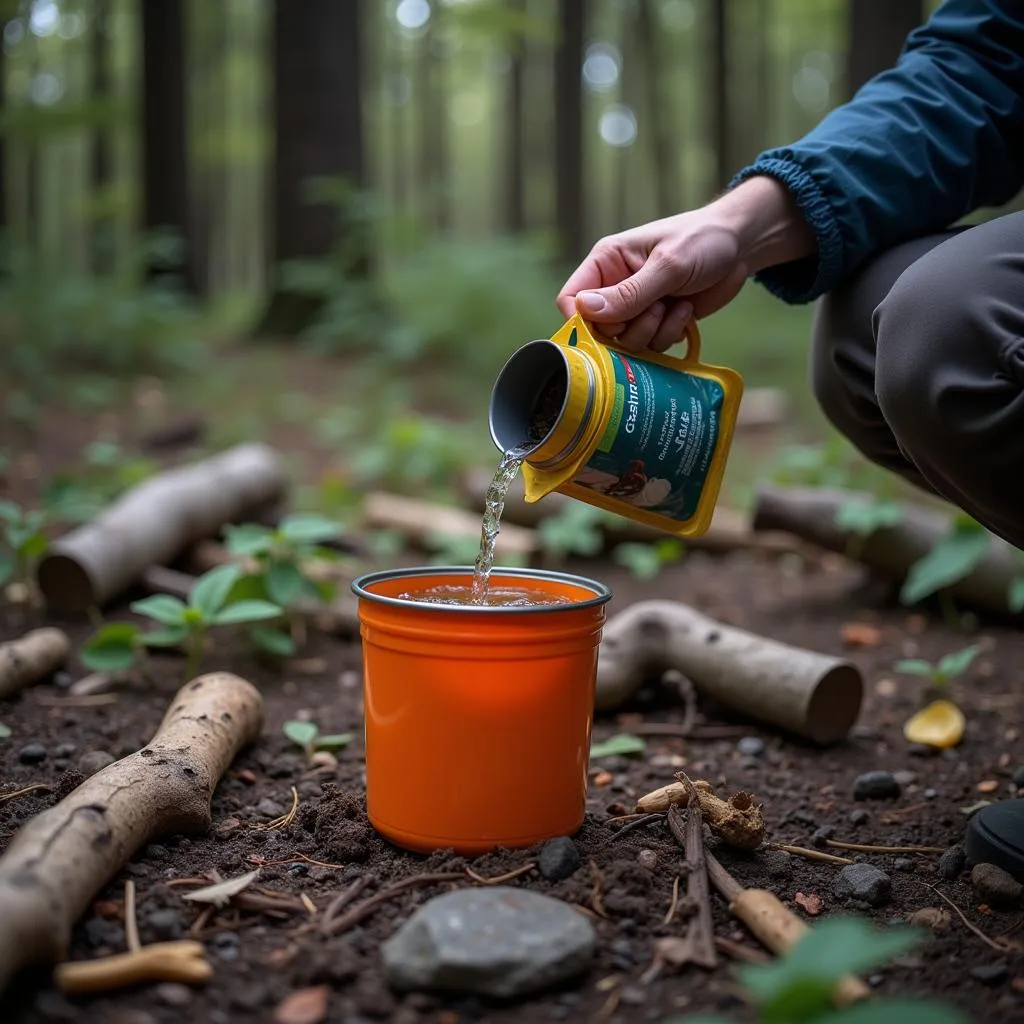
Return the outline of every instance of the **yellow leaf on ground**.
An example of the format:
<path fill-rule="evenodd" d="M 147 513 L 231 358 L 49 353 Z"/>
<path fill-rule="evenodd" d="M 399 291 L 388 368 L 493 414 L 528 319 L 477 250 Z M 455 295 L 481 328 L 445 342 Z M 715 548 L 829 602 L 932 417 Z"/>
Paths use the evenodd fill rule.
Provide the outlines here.
<path fill-rule="evenodd" d="M 938 748 L 952 747 L 959 743 L 963 736 L 966 723 L 964 715 L 956 705 L 947 700 L 936 700 L 915 714 L 904 724 L 904 736 L 909 742 Z"/>

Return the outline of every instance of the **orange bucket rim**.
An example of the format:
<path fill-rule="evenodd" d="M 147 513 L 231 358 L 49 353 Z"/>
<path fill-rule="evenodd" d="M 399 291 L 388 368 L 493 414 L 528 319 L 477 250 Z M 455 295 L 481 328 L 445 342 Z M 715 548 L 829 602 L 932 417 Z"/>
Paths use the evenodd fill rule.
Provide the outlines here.
<path fill-rule="evenodd" d="M 516 568 L 494 568 L 491 577 L 513 577 L 524 581 L 539 580 L 570 585 L 591 591 L 593 596 L 584 600 L 560 604 L 533 605 L 522 607 L 495 605 L 450 605 L 436 604 L 375 593 L 370 589 L 374 584 L 399 579 L 414 579 L 427 576 L 472 577 L 474 566 L 415 566 L 407 568 L 374 571 L 356 578 L 351 584 L 352 591 L 359 599 L 388 606 L 424 612 L 460 615 L 510 615 L 567 613 L 602 606 L 612 599 L 613 593 L 608 585 L 580 575 L 549 570 Z"/>

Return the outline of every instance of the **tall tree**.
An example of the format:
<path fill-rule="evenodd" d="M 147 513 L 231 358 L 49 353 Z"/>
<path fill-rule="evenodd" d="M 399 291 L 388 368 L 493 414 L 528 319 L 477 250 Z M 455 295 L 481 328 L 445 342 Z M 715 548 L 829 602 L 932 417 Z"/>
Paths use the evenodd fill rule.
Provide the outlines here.
<path fill-rule="evenodd" d="M 146 230 L 171 229 L 184 243 L 179 259 L 163 258 L 149 270 L 152 277 L 172 272 L 189 292 L 197 292 L 198 285 L 189 252 L 187 130 L 185 60 L 185 0 L 141 0 L 142 56 L 142 93 L 143 223 Z"/>
<path fill-rule="evenodd" d="M 649 128 L 648 135 L 653 167 L 657 204 L 657 216 L 666 216 L 676 211 L 677 199 L 678 163 L 675 139 L 680 138 L 681 128 L 675 110 L 663 90 L 664 68 L 661 45 L 661 37 L 656 25 L 656 12 L 653 0 L 640 0 L 638 7 L 637 41 L 642 61 L 641 72 L 645 89 L 645 120 Z"/>
<path fill-rule="evenodd" d="M 272 258 L 275 264 L 291 259 L 327 256 L 345 229 L 339 209 L 309 201 L 308 182 L 318 178 L 342 179 L 353 186 L 362 187 L 364 174 L 364 138 L 362 119 L 361 1 L 305 0 L 299 4 L 275 0 L 273 24 L 274 112 L 275 137 L 272 200 Z M 276 289 L 258 332 L 277 336 L 294 335 L 309 323 L 321 304 L 316 300 Z"/>
<path fill-rule="evenodd" d="M 114 251 L 113 222 L 107 211 L 106 193 L 111 183 L 113 168 L 111 137 L 108 123 L 104 121 L 93 130 L 90 166 L 91 186 L 94 199 L 99 199 L 100 211 L 93 221 L 90 251 L 92 269 L 98 273 L 108 272 L 112 268 Z M 90 94 L 95 103 L 109 102 L 111 89 L 110 62 L 110 0 L 94 0 L 90 46 Z"/>
<path fill-rule="evenodd" d="M 523 232 L 526 224 L 525 207 L 524 153 L 524 116 L 526 37 L 521 33 L 513 33 L 509 43 L 509 54 L 510 62 L 506 93 L 505 126 L 505 141 L 504 220 L 506 229 L 511 233 Z M 515 14 L 520 15 L 525 13 L 525 0 L 505 0 Z"/>
<path fill-rule="evenodd" d="M 583 155 L 583 107 L 582 74 L 587 6 L 585 0 L 558 0 L 559 36 L 555 54 L 555 138 L 556 216 L 558 228 L 560 257 L 567 263 L 575 262 L 585 254 L 585 191 Z"/>
<path fill-rule="evenodd" d="M 848 18 L 847 91 L 851 96 L 871 78 L 894 64 L 908 34 L 922 23 L 924 14 L 922 0 L 848 0 L 847 9 Z"/>
<path fill-rule="evenodd" d="M 710 102 L 708 106 L 710 136 L 714 160 L 714 175 L 713 190 L 719 190 L 726 185 L 734 170 L 731 141 L 731 114 L 729 100 L 729 0 L 711 0 L 710 41 L 708 66 Z"/>
<path fill-rule="evenodd" d="M 441 25 L 444 9 L 440 3 L 434 3 L 424 34 L 418 44 L 418 77 L 414 85 L 418 104 L 419 138 L 419 184 L 424 194 L 427 223 L 444 232 L 450 225 L 451 217 L 450 202 L 451 172 L 448 139 L 449 121 L 447 107 L 448 94 L 445 83 L 445 63 L 442 52 L 444 38 Z"/>

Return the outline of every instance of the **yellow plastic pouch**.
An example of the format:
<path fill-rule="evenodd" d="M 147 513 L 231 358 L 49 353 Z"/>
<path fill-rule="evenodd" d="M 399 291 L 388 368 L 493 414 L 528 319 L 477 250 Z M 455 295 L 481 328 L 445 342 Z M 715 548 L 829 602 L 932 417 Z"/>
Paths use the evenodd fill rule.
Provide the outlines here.
<path fill-rule="evenodd" d="M 548 340 L 531 341 L 515 352 L 497 377 L 491 396 L 489 421 L 492 440 L 502 452 L 517 448 L 524 454 L 525 499 L 533 503 L 554 490 L 627 518 L 684 538 L 700 536 L 709 528 L 725 470 L 743 389 L 742 377 L 733 370 L 700 363 L 700 334 L 694 322 L 687 329 L 688 350 L 683 358 L 645 351 L 642 356 L 594 337 L 585 321 L 576 313 Z"/>

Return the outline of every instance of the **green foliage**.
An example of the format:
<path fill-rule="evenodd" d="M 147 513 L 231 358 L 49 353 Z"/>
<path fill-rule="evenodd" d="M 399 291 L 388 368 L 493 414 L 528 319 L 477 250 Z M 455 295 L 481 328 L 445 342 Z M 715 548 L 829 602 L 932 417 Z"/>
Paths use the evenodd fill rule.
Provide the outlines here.
<path fill-rule="evenodd" d="M 592 744 L 589 757 L 593 760 L 618 755 L 626 755 L 642 753 L 646 750 L 646 743 L 642 738 L 628 734 L 618 734 L 605 741 Z"/>
<path fill-rule="evenodd" d="M 964 673 L 974 661 L 981 649 L 976 645 L 972 645 L 961 650 L 947 654 L 934 664 L 923 659 L 905 659 L 896 663 L 894 670 L 902 674 L 919 676 L 928 678 L 935 686 L 944 687 L 953 679 Z"/>
<path fill-rule="evenodd" d="M 1012 580 L 1008 588 L 1007 599 L 1008 608 L 1012 613 L 1017 614 L 1024 610 L 1024 578 L 1017 578 Z"/>
<path fill-rule="evenodd" d="M 42 496 L 43 504 L 52 518 L 61 522 L 74 523 L 86 522 L 94 517 L 123 492 L 153 475 L 160 468 L 155 460 L 127 453 L 114 441 L 94 441 L 86 447 L 83 454 L 84 468 L 77 473 L 58 473 L 47 483 Z"/>
<path fill-rule="evenodd" d="M 14 502 L 3 500 L 0 504 L 0 586 L 12 581 L 27 585 L 30 581 L 34 563 L 47 551 L 48 543 L 44 530 L 46 519 L 42 512 L 35 510 L 24 510 Z"/>
<path fill-rule="evenodd" d="M 890 501 L 868 501 L 852 501 L 841 506 L 836 512 L 836 526 L 861 537 L 871 536 L 877 529 L 898 525 L 903 519 L 903 509 L 898 503 Z"/>
<path fill-rule="evenodd" d="M 1 741 L 10 737 L 12 732 L 9 726 L 6 725 L 2 722 L 0 722 L 0 741 Z"/>
<path fill-rule="evenodd" d="M 868 1004 L 836 1009 L 831 996 L 837 983 L 845 974 L 859 974 L 889 961 L 916 946 L 921 941 L 918 931 L 907 928 L 876 930 L 865 919 L 836 915 L 817 924 L 787 955 L 766 965 L 748 965 L 739 969 L 740 979 L 750 1001 L 756 1005 L 760 1024 L 969 1024 L 968 1018 L 953 1007 L 918 999 L 873 1000 Z M 676 1019 L 674 1024 L 724 1024 L 721 1017 L 696 1016 Z"/>
<path fill-rule="evenodd" d="M 989 549 L 990 535 L 981 525 L 967 515 L 958 515 L 953 521 L 950 531 L 922 558 L 910 568 L 900 593 L 902 603 L 909 605 L 915 604 L 968 576 L 982 560 Z"/>
<path fill-rule="evenodd" d="M 602 525 L 613 529 L 622 527 L 623 522 L 610 513 L 578 501 L 571 501 L 564 506 L 557 515 L 542 520 L 538 527 L 538 531 L 543 551 L 548 555 L 556 559 L 572 556 L 593 557 L 602 551 L 604 544 Z"/>
<path fill-rule="evenodd" d="M 635 577 L 641 580 L 649 580 L 655 578 L 665 566 L 679 561 L 685 556 L 685 546 L 682 541 L 674 538 L 667 538 L 651 543 L 621 543 L 614 549 L 613 556 L 614 560 L 630 569 Z"/>
<path fill-rule="evenodd" d="M 336 750 L 348 745 L 353 738 L 351 733 L 320 735 L 318 726 L 313 722 L 290 720 L 284 723 L 283 732 L 289 740 L 304 750 L 308 758 L 318 750 Z"/>

